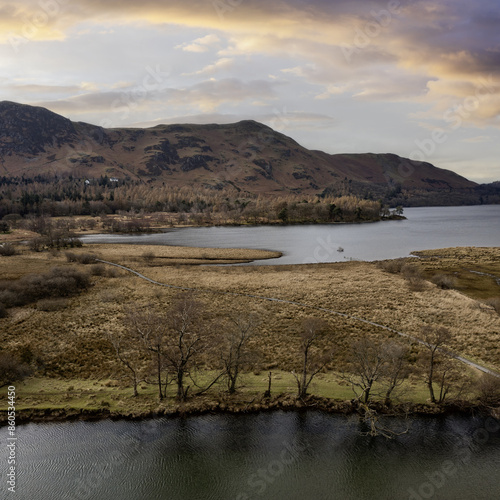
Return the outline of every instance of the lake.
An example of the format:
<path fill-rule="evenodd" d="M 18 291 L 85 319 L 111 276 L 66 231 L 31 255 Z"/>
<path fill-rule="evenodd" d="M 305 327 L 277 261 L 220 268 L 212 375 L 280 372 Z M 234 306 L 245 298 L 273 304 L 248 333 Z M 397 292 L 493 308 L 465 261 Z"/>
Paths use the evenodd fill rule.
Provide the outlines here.
<path fill-rule="evenodd" d="M 20 425 L 18 429 L 18 492 L 8 497 L 20 500 L 230 500 L 268 499 L 282 500 L 389 500 L 430 498 L 452 500 L 492 500 L 500 498 L 500 424 L 497 420 L 456 416 L 391 420 L 390 425 L 396 430 L 403 430 L 409 423 L 411 431 L 392 440 L 363 435 L 364 429 L 356 418 L 309 411 L 305 412 L 280 412 L 233 416 L 219 415 L 170 419 L 155 419 L 141 422 L 111 421 Z"/>
<path fill-rule="evenodd" d="M 259 249 L 276 250 L 285 253 L 281 258 L 259 261 L 258 264 L 295 264 L 344 261 L 352 259 L 372 261 L 410 256 L 411 251 L 459 246 L 500 246 L 500 205 L 486 205 L 465 207 L 429 207 L 405 209 L 406 220 L 383 221 L 374 223 L 358 224 L 230 227 L 210 227 L 174 229 L 160 234 L 130 235 L 90 235 L 82 237 L 83 243 L 121 243 Z M 340 246 L 344 252 L 338 252 Z"/>

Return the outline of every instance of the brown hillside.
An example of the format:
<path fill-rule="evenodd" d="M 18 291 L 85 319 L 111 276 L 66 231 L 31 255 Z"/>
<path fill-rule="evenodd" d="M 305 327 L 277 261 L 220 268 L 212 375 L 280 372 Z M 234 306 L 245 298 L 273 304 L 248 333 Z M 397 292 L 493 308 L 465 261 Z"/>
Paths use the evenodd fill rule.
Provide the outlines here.
<path fill-rule="evenodd" d="M 406 190 L 424 192 L 469 192 L 477 185 L 453 172 L 437 168 L 429 163 L 413 162 L 393 154 L 342 154 L 334 155 L 306 149 L 290 138 L 254 121 L 246 121 L 225 125 L 161 125 L 147 129 L 107 129 L 79 122 L 73 122 L 45 109 L 5 101 L 0 103 L 0 174 L 9 177 L 34 177 L 41 174 L 71 175 L 80 178 L 97 178 L 102 176 L 167 183 L 171 185 L 197 185 L 219 189 L 232 186 L 244 192 L 255 193 L 295 192 L 309 194 L 336 191 L 348 184 L 350 192 L 371 190 L 377 195 L 388 188 L 399 186 Z"/>

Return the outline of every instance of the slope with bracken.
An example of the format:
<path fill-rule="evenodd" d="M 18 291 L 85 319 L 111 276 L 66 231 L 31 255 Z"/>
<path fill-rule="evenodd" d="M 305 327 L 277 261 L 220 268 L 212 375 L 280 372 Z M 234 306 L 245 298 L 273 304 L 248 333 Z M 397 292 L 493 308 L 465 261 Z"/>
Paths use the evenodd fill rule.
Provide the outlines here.
<path fill-rule="evenodd" d="M 0 103 L 0 176 L 28 178 L 43 175 L 73 176 L 79 178 L 98 178 L 103 176 L 163 183 L 174 186 L 192 185 L 221 189 L 232 187 L 244 192 L 257 194 L 286 193 L 320 194 L 348 189 L 351 193 L 360 194 L 369 191 L 377 197 L 394 188 L 416 193 L 457 193 L 463 196 L 473 193 L 477 185 L 451 171 L 440 169 L 428 163 L 411 161 L 393 154 L 329 154 L 304 148 L 292 139 L 260 123 L 248 120 L 226 125 L 208 124 L 161 125 L 146 129 L 135 128 L 107 129 L 80 122 L 73 122 L 46 109 L 4 101 Z"/>

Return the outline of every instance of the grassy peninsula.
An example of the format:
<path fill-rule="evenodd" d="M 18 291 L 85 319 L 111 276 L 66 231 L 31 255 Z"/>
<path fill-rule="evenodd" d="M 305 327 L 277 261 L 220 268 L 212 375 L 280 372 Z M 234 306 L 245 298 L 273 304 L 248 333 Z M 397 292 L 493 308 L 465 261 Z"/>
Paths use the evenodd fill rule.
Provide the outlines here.
<path fill-rule="evenodd" d="M 419 258 L 374 263 L 356 262 L 310 265 L 217 267 L 203 264 L 237 262 L 276 257 L 274 252 L 128 245 L 86 245 L 70 251 L 34 252 L 18 245 L 16 254 L 1 258 L 2 296 L 6 297 L 7 283 L 14 284 L 31 276 L 49 276 L 54 267 L 88 274 L 89 285 L 84 291 L 62 299 L 42 300 L 8 308 L 6 317 L 0 319 L 2 351 L 30 368 L 30 376 L 18 383 L 18 410 L 32 416 L 94 414 L 136 416 L 160 412 L 198 411 L 231 408 L 236 411 L 307 404 L 307 398 L 297 398 L 297 382 L 294 375 L 302 366 L 301 348 L 303 323 L 313 318 L 322 321 L 325 331 L 315 347 L 315 354 L 328 353 L 330 357 L 308 387 L 307 396 L 327 398 L 342 407 L 341 401 L 355 399 L 352 356 L 353 346 L 367 339 L 375 344 L 394 342 L 405 347 L 408 366 L 401 384 L 393 394 L 393 403 L 429 404 L 425 373 L 426 359 L 425 347 L 409 339 L 359 320 L 363 319 L 408 335 L 412 338 L 422 338 L 423 327 L 444 328 L 450 333 L 446 348 L 494 371 L 500 371 L 500 318 L 495 297 L 497 283 L 494 276 L 500 276 L 500 248 L 461 248 L 419 252 Z M 164 397 L 160 402 L 154 375 L 147 353 L 143 353 L 138 394 L 134 396 L 127 368 L 117 357 L 110 338 L 126 330 L 129 311 L 167 310 L 178 299 L 179 289 L 159 286 L 123 269 L 97 262 L 95 258 L 119 264 L 155 281 L 181 288 L 193 288 L 192 297 L 204 307 L 200 321 L 219 333 L 228 327 L 227 319 L 251 314 L 260 319 L 248 347 L 256 356 L 241 369 L 236 391 L 230 395 L 223 377 L 208 390 L 197 396 L 216 376 L 220 368 L 217 359 L 206 353 L 192 370 L 191 391 L 183 401 L 177 400 L 174 383 L 164 387 Z M 475 405 L 484 395 L 484 375 L 453 359 L 446 402 L 458 399 Z M 382 392 L 375 383 L 370 402 L 383 401 Z M 264 397 L 271 373 L 271 393 Z M 443 275 L 451 278 L 443 287 Z M 82 264 L 90 254 L 89 264 Z"/>

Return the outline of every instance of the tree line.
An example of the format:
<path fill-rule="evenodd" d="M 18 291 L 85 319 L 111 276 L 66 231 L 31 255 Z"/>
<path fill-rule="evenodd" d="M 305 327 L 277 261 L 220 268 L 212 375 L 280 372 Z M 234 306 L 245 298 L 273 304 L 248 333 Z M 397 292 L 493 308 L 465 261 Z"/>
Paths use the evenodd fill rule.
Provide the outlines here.
<path fill-rule="evenodd" d="M 157 185 L 136 181 L 122 181 L 105 177 L 99 179 L 47 178 L 40 176 L 33 179 L 15 178 L 0 178 L 0 219 L 11 216 L 43 216 L 54 217 L 84 215 L 98 216 L 122 213 L 166 213 L 177 214 L 178 221 L 213 224 L 220 223 L 269 223 L 274 222 L 291 223 L 348 222 L 380 219 L 383 215 L 381 202 L 352 195 L 336 196 L 332 195 L 318 196 L 287 194 L 273 196 L 255 195 L 231 188 L 219 190 L 204 187 Z"/>
<path fill-rule="evenodd" d="M 203 302 L 195 298 L 192 293 L 183 292 L 176 296 L 171 306 L 163 310 L 150 308 L 128 312 L 121 331 L 106 335 L 114 352 L 137 397 L 140 382 L 146 382 L 156 385 L 159 400 L 165 399 L 169 387 L 173 387 L 171 394 L 179 401 L 185 401 L 191 396 L 202 394 L 216 384 L 220 384 L 228 394 L 235 394 L 241 382 L 241 375 L 259 367 L 263 354 L 260 350 L 260 334 L 265 318 L 253 313 L 240 314 L 212 321 Z M 318 374 L 334 370 L 343 384 L 351 387 L 354 399 L 362 408 L 377 400 L 389 407 L 410 391 L 408 382 L 410 375 L 425 382 L 431 403 L 441 404 L 450 398 L 459 399 L 466 396 L 471 387 L 471 380 L 465 377 L 450 348 L 451 334 L 445 327 L 423 326 L 421 332 L 422 346 L 392 339 L 384 341 L 370 336 L 364 336 L 353 341 L 346 352 L 338 347 L 338 334 L 326 320 L 310 316 L 300 322 L 298 342 L 290 342 L 294 360 L 291 372 L 297 385 L 296 396 L 304 400 L 310 394 L 312 383 Z M 500 383 L 485 375 L 480 384 L 493 384 L 496 396 L 500 401 Z M 271 384 L 266 392 L 270 396 Z"/>

